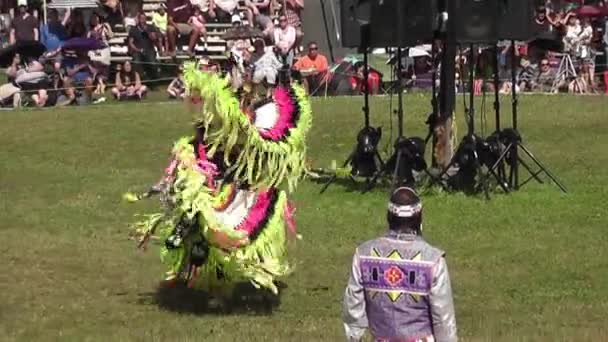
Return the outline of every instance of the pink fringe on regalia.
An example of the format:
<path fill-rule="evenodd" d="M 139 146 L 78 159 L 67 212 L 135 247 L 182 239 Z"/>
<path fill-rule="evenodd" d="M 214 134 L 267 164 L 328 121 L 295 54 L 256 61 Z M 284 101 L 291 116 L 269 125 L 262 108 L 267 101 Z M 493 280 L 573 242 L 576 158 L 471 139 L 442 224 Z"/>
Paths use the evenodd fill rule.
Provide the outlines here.
<path fill-rule="evenodd" d="M 267 130 L 261 130 L 260 133 L 264 138 L 274 140 L 279 140 L 284 137 L 287 131 L 288 130 L 294 127 L 293 116 L 296 110 L 296 105 L 295 101 L 290 94 L 288 90 L 282 87 L 277 87 L 274 92 L 274 97 L 279 115 L 277 121 L 273 127 Z"/>

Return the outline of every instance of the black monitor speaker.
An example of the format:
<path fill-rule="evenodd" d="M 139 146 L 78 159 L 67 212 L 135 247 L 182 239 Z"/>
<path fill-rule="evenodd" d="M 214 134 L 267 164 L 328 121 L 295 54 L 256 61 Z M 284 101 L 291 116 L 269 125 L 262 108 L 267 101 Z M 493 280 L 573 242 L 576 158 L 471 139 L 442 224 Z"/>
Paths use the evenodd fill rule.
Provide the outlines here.
<path fill-rule="evenodd" d="M 362 34 L 365 26 L 369 24 L 371 20 L 372 6 L 372 0 L 340 0 L 341 38 L 342 46 L 350 48 L 362 47 L 364 42 L 362 39 L 365 36 Z"/>
<path fill-rule="evenodd" d="M 449 28 L 455 40 L 460 43 L 491 43 L 498 40 L 498 25 L 497 21 L 499 12 L 498 2 L 503 0 L 449 0 L 448 5 L 449 18 L 448 21 Z"/>
<path fill-rule="evenodd" d="M 521 40 L 523 41 L 531 39 L 535 34 L 534 29 L 535 5 L 536 1 L 532 0 L 497 0 L 499 6 L 498 23 L 499 23 L 498 34 L 498 39 Z"/>
<path fill-rule="evenodd" d="M 535 0 L 449 0 L 448 5 L 449 17 L 448 21 L 452 36 L 458 43 L 493 43 L 499 40 L 528 40 L 534 35 L 533 28 Z"/>
<path fill-rule="evenodd" d="M 431 41 L 435 27 L 437 10 L 437 0 L 340 0 L 342 43 L 343 47 L 360 47 L 364 45 L 365 29 L 368 30 L 368 47 L 403 47 L 415 45 Z"/>
<path fill-rule="evenodd" d="M 380 0 L 373 3 L 372 10 L 372 24 L 370 30 L 370 39 L 373 47 L 404 47 L 413 46 L 424 43 L 430 43 L 432 39 L 436 24 L 437 10 L 437 0 Z"/>

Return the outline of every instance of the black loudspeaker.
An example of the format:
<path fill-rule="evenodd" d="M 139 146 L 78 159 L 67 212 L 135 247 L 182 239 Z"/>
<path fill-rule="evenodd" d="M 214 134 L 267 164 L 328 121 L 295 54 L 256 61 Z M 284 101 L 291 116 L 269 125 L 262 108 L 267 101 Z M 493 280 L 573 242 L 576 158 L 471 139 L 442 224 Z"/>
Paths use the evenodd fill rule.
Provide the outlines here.
<path fill-rule="evenodd" d="M 499 21 L 498 36 L 499 39 L 517 40 L 529 40 L 535 35 L 534 28 L 535 4 L 536 2 L 532 0 L 496 0 L 499 6 L 498 23 Z"/>
<path fill-rule="evenodd" d="M 342 46 L 350 48 L 360 47 L 364 45 L 363 39 L 365 35 L 363 33 L 363 28 L 371 22 L 371 14 L 372 0 L 340 0 L 341 37 Z"/>
<path fill-rule="evenodd" d="M 448 0 L 448 9 L 449 17 L 448 22 L 449 30 L 451 30 L 455 40 L 460 43 L 495 43 L 499 38 L 498 22 L 499 16 L 499 3 L 505 0 Z"/>
<path fill-rule="evenodd" d="M 373 3 L 371 11 L 370 39 L 372 47 L 400 47 L 413 46 L 431 41 L 436 28 L 437 6 L 437 0 L 378 0 Z"/>

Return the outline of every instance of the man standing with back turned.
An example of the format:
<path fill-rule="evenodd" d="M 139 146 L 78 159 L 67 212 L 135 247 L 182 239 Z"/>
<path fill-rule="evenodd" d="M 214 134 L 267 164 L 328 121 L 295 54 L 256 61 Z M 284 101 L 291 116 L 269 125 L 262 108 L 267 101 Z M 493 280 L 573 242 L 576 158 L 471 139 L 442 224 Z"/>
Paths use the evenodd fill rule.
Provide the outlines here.
<path fill-rule="evenodd" d="M 430 245 L 421 238 L 422 220 L 422 205 L 420 199 L 413 189 L 401 187 L 393 192 L 389 202 L 387 218 L 390 231 L 383 237 L 366 242 L 358 247 L 354 256 L 351 274 L 344 296 L 344 325 L 348 341 L 361 341 L 365 329 L 369 328 L 374 340 L 380 342 L 457 342 L 457 332 L 451 286 L 444 252 Z"/>

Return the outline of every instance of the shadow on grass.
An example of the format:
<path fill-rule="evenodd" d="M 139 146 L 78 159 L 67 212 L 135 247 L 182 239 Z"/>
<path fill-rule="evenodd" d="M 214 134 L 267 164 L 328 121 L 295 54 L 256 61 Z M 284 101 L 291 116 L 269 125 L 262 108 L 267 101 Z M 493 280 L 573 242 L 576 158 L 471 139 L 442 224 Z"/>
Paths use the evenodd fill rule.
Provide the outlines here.
<path fill-rule="evenodd" d="M 189 288 L 184 284 L 179 284 L 172 287 L 159 286 L 155 292 L 139 293 L 138 304 L 143 305 L 156 305 L 163 310 L 184 314 L 211 315 L 243 314 L 264 315 L 271 315 L 280 304 L 282 292 L 288 287 L 283 283 L 276 284 L 279 289 L 279 295 L 274 295 L 268 290 L 255 288 L 249 283 L 239 283 L 235 288 L 231 297 L 220 300 L 204 291 Z"/>

